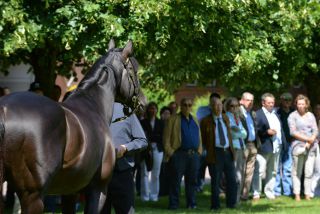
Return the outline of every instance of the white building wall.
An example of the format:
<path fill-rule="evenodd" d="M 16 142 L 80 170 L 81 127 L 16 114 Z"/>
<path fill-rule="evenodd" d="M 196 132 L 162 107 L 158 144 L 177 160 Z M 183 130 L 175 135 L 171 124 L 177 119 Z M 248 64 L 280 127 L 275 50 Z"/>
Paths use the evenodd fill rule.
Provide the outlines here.
<path fill-rule="evenodd" d="M 29 85 L 33 82 L 35 77 L 34 76 L 30 71 L 28 74 L 28 72 L 30 65 L 22 64 L 18 65 L 12 66 L 9 69 L 9 73 L 7 76 L 2 73 L 0 73 L 0 86 L 3 87 L 7 87 L 9 88 L 11 92 L 21 91 L 25 91 L 29 89 Z"/>

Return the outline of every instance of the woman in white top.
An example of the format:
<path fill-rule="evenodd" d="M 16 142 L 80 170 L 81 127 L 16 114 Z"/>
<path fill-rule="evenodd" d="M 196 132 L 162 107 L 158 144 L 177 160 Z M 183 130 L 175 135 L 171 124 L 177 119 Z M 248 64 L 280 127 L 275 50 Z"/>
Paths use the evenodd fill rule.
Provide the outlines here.
<path fill-rule="evenodd" d="M 304 193 L 306 201 L 311 199 L 311 184 L 314 167 L 315 159 L 317 154 L 318 148 L 317 141 L 318 129 L 315 117 L 312 112 L 307 111 L 310 105 L 310 101 L 306 96 L 302 95 L 298 95 L 295 100 L 297 110 L 291 113 L 288 118 L 288 122 L 291 135 L 294 139 L 292 143 L 293 165 L 292 171 L 293 187 L 293 192 L 295 195 L 295 200 L 300 202 L 300 194 L 301 178 L 303 167 L 304 169 Z"/>

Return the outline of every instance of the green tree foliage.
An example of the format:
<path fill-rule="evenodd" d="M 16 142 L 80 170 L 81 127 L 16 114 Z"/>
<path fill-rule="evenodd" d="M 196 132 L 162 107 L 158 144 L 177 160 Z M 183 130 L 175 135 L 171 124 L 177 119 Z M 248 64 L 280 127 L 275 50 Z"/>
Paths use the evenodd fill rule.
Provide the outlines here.
<path fill-rule="evenodd" d="M 91 64 L 99 55 L 105 52 L 106 45 L 110 38 L 114 37 L 120 46 L 128 39 L 134 40 L 136 56 L 143 67 L 141 83 L 152 91 L 163 89 L 171 91 L 178 87 L 184 82 L 190 82 L 196 80 L 200 83 L 211 83 L 214 78 L 225 84 L 227 88 L 236 91 L 243 89 L 256 91 L 275 90 L 291 86 L 295 83 L 304 81 L 310 85 L 319 75 L 319 39 L 320 5 L 318 0 L 200 0 L 97 0 L 93 1 L 83 0 L 74 1 L 60 0 L 42 0 L 36 4 L 30 0 L 9 0 L 0 2 L 1 13 L 0 18 L 0 46 L 1 68 L 5 69 L 10 63 L 27 62 L 31 64 L 36 75 L 42 82 L 58 73 L 69 75 L 70 67 L 73 63 L 85 58 L 85 65 Z"/>
<path fill-rule="evenodd" d="M 266 1 L 262 0 L 250 1 L 243 0 L 217 1 L 172 1 L 168 4 L 172 15 L 164 17 L 158 22 L 155 41 L 160 40 L 157 44 L 157 56 L 154 63 L 150 65 L 145 75 L 153 82 L 153 76 L 161 76 L 166 84 L 173 85 L 180 81 L 184 82 L 196 79 L 200 82 L 208 83 L 214 78 L 226 83 L 227 87 L 236 90 L 243 88 L 253 90 L 260 90 L 277 89 L 290 86 L 296 82 L 305 80 L 311 72 L 318 72 L 319 66 L 319 24 L 320 6 L 318 1 Z"/>

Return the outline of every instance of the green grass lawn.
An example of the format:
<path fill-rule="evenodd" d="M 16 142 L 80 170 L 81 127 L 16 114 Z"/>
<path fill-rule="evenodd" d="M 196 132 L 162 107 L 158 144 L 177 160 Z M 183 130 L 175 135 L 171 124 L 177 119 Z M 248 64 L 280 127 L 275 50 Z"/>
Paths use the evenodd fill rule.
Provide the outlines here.
<path fill-rule="evenodd" d="M 280 197 L 274 200 L 270 200 L 263 198 L 256 202 L 249 201 L 247 202 L 242 202 L 238 205 L 236 209 L 229 209 L 225 208 L 225 202 L 224 198 L 221 198 L 221 209 L 217 212 L 210 211 L 210 194 L 209 185 L 205 185 L 205 190 L 201 193 L 197 193 L 197 208 L 193 210 L 186 209 L 185 197 L 183 187 L 180 197 L 180 208 L 176 210 L 172 211 L 167 209 L 168 205 L 168 197 L 160 197 L 160 200 L 157 202 L 141 202 L 139 197 L 136 197 L 136 214 L 171 214 L 200 213 L 224 213 L 228 214 L 255 213 L 278 214 L 316 214 L 320 213 L 320 198 L 315 198 L 310 201 L 301 200 L 300 202 L 296 202 L 293 198 L 285 197 Z M 78 213 L 83 213 L 81 209 Z"/>
<path fill-rule="evenodd" d="M 247 201 L 249 202 L 242 202 L 238 205 L 236 209 L 229 209 L 225 208 L 225 200 L 221 197 L 221 204 L 222 208 L 217 212 L 210 211 L 210 195 L 209 186 L 206 186 L 204 192 L 197 194 L 197 208 L 193 210 L 189 210 L 184 207 L 186 207 L 184 193 L 182 192 L 180 199 L 181 204 L 179 209 L 172 211 L 167 209 L 168 203 L 168 197 L 162 197 L 159 202 L 141 202 L 137 196 L 136 201 L 136 214 L 157 214 L 155 213 L 169 214 L 176 213 L 174 214 L 193 213 L 228 213 L 232 214 L 245 213 L 272 213 L 276 214 L 280 213 L 297 214 L 316 214 L 320 213 L 320 198 L 316 198 L 309 201 L 301 200 L 300 202 L 296 202 L 293 198 L 287 197 L 280 197 L 274 200 L 270 200 L 263 198 L 257 202 Z"/>

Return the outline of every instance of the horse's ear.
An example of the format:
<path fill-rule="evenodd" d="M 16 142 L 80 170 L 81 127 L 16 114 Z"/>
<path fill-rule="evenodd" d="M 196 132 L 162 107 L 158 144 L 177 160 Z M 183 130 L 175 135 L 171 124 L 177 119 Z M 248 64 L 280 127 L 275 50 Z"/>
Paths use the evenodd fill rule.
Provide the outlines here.
<path fill-rule="evenodd" d="M 122 52 L 122 55 L 125 60 L 133 53 L 133 45 L 131 40 L 129 40 Z"/>
<path fill-rule="evenodd" d="M 113 39 L 110 39 L 108 46 L 108 51 L 114 48 L 115 48 L 115 43 Z"/>

